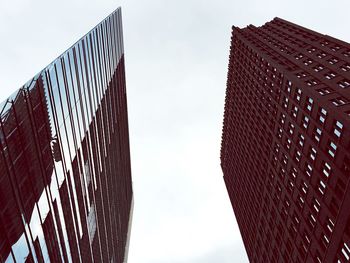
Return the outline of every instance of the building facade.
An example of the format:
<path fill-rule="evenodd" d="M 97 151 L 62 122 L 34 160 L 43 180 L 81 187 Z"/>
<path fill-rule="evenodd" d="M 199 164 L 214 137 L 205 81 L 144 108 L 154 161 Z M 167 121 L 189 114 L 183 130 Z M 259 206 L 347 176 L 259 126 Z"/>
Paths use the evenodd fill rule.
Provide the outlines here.
<path fill-rule="evenodd" d="M 0 262 L 123 262 L 127 255 L 127 251 L 133 199 L 131 175 L 123 43 L 121 12 L 120 7 L 0 105 L 0 170 Z"/>
<path fill-rule="evenodd" d="M 251 26 L 241 29 L 233 26 L 229 62 L 221 152 L 221 162 L 224 178 L 250 262 L 350 262 L 350 188 L 349 184 L 350 170 L 350 45 L 337 39 L 312 31 L 279 18 L 276 18 L 260 27 Z"/>

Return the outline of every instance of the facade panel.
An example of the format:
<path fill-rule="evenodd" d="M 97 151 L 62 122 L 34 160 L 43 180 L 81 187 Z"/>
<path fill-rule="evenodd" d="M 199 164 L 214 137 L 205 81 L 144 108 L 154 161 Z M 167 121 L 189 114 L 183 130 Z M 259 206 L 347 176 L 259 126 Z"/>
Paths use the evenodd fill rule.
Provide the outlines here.
<path fill-rule="evenodd" d="M 132 190 L 125 79 L 121 12 L 119 8 L 4 102 L 0 106 L 0 149 L 0 262 L 124 262 L 130 212 L 133 197 Z"/>
<path fill-rule="evenodd" d="M 221 153 L 221 164 L 226 185 L 248 255 L 251 262 L 350 262 L 350 189 L 349 185 L 350 165 L 350 44 L 318 33 L 278 18 L 260 27 L 251 26 L 241 29 L 233 26 L 227 85 Z"/>

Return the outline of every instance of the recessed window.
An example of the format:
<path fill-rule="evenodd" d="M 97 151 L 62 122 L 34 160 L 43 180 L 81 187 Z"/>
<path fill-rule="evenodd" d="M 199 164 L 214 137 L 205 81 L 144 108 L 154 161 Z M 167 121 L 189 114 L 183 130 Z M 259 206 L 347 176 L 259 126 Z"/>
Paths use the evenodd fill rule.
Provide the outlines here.
<path fill-rule="evenodd" d="M 328 55 L 324 52 L 321 52 L 317 54 L 317 57 L 321 59 L 327 56 Z"/>
<path fill-rule="evenodd" d="M 325 120 L 326 120 L 327 112 L 324 108 L 320 107 L 319 106 L 318 114 L 318 118 L 320 122 L 320 123 L 324 124 Z"/>
<path fill-rule="evenodd" d="M 323 240 L 326 245 L 328 245 L 329 244 L 329 240 L 327 236 L 325 235 L 323 235 Z"/>
<path fill-rule="evenodd" d="M 313 135 L 315 140 L 318 142 L 320 142 L 321 137 L 322 133 L 321 129 L 320 129 L 316 127 L 315 127 Z"/>
<path fill-rule="evenodd" d="M 314 210 L 318 213 L 320 210 L 320 206 L 321 208 L 320 202 L 315 198 L 313 198 L 313 206 Z"/>
<path fill-rule="evenodd" d="M 334 142 L 330 141 L 328 149 L 328 154 L 333 158 L 334 158 L 336 153 L 337 147 L 337 146 Z"/>
<path fill-rule="evenodd" d="M 323 167 L 322 172 L 324 176 L 328 178 L 330 176 L 331 172 L 331 167 L 328 163 L 324 161 L 323 163 Z"/>
<path fill-rule="evenodd" d="M 282 106 L 285 108 L 289 107 L 288 106 L 289 99 L 286 97 L 285 96 L 282 104 Z"/>
<path fill-rule="evenodd" d="M 296 88 L 296 92 L 294 96 L 296 100 L 300 102 L 302 92 L 300 88 Z"/>
<path fill-rule="evenodd" d="M 350 71 L 350 64 L 345 64 L 340 67 L 342 69 L 340 70 L 346 71 L 344 72 Z"/>
<path fill-rule="evenodd" d="M 345 89 L 343 88 L 347 88 L 350 87 L 350 82 L 349 81 L 344 79 L 344 80 L 341 81 L 337 83 L 339 87 Z"/>
<path fill-rule="evenodd" d="M 314 86 L 318 84 L 318 82 L 314 79 L 306 81 L 306 84 L 309 86 Z"/>
<path fill-rule="evenodd" d="M 312 227 L 314 227 L 316 223 L 316 219 L 314 215 L 311 213 L 310 213 L 309 217 L 309 221 Z"/>
<path fill-rule="evenodd" d="M 295 118 L 297 118 L 298 111 L 298 107 L 296 106 L 295 105 L 292 111 L 292 116 Z"/>
<path fill-rule="evenodd" d="M 302 134 L 299 134 L 298 139 L 298 144 L 301 146 L 299 147 L 303 147 L 305 138 L 304 137 Z"/>
<path fill-rule="evenodd" d="M 304 65 L 308 66 L 309 65 L 313 63 L 314 62 L 310 59 L 307 59 L 303 61 Z"/>
<path fill-rule="evenodd" d="M 313 103 L 313 99 L 309 97 L 308 98 L 306 106 L 306 109 L 311 112 L 312 110 Z"/>
<path fill-rule="evenodd" d="M 300 162 L 301 157 L 301 153 L 298 149 L 295 153 L 295 160 L 298 162 Z"/>
<path fill-rule="evenodd" d="M 309 75 L 305 72 L 299 72 L 301 73 L 297 73 L 296 76 L 299 78 L 303 78 Z"/>
<path fill-rule="evenodd" d="M 347 100 L 346 99 L 342 97 L 337 97 L 339 98 L 332 99 L 331 101 L 333 104 L 334 105 L 338 107 L 339 106 L 341 106 L 347 103 Z"/>
<path fill-rule="evenodd" d="M 337 121 L 336 120 L 334 127 L 334 135 L 339 138 L 340 138 L 343 127 L 343 124 L 341 122 Z"/>
<path fill-rule="evenodd" d="M 300 52 L 299 54 L 295 56 L 295 59 L 299 60 L 300 59 L 304 57 Z"/>
<path fill-rule="evenodd" d="M 342 249 L 342 253 L 346 259 L 348 262 L 350 258 L 350 250 L 349 246 L 345 243 L 344 242 L 344 247 Z"/>
<path fill-rule="evenodd" d="M 324 95 L 326 95 L 334 91 L 332 89 L 328 87 L 323 87 L 325 88 L 321 88 L 316 90 L 319 94 L 323 96 Z"/>
<path fill-rule="evenodd" d="M 333 46 L 329 48 L 334 52 L 338 51 L 340 48 L 339 46 Z"/>
<path fill-rule="evenodd" d="M 304 182 L 303 181 L 302 188 L 302 192 L 306 195 L 308 191 L 308 185 Z"/>
<path fill-rule="evenodd" d="M 334 72 L 331 72 L 327 73 L 323 76 L 327 79 L 330 80 L 334 78 L 335 76 L 336 78 L 336 74 Z"/>
<path fill-rule="evenodd" d="M 331 233 L 333 232 L 334 228 L 334 223 L 332 219 L 328 218 L 327 223 L 327 227 Z"/>
<path fill-rule="evenodd" d="M 309 157 L 314 161 L 316 158 L 317 151 L 312 147 L 311 148 L 309 153 Z"/>
<path fill-rule="evenodd" d="M 309 164 L 307 164 L 305 168 L 306 175 L 307 174 L 310 178 L 312 175 L 313 169 L 311 165 Z"/>
<path fill-rule="evenodd" d="M 285 123 L 286 115 L 284 114 L 282 114 L 280 118 L 280 123 L 283 125 Z"/>
<path fill-rule="evenodd" d="M 295 126 L 291 123 L 289 125 L 289 134 L 292 135 L 293 135 Z"/>
<path fill-rule="evenodd" d="M 319 182 L 319 187 L 318 188 L 319 192 L 323 195 L 325 194 L 326 186 L 326 185 L 321 179 Z"/>
<path fill-rule="evenodd" d="M 327 61 L 329 62 L 329 63 L 333 65 L 337 63 L 338 61 L 338 59 L 334 57 L 333 57 Z"/>
<path fill-rule="evenodd" d="M 309 122 L 309 117 L 305 115 L 303 121 L 303 126 L 306 130 L 308 128 Z"/>
<path fill-rule="evenodd" d="M 314 71 L 319 72 L 323 70 L 325 68 L 323 66 L 319 64 L 320 65 L 318 65 L 314 67 L 313 66 Z"/>
<path fill-rule="evenodd" d="M 346 50 L 348 51 L 344 51 L 342 54 L 347 57 L 350 57 L 350 50 Z"/>

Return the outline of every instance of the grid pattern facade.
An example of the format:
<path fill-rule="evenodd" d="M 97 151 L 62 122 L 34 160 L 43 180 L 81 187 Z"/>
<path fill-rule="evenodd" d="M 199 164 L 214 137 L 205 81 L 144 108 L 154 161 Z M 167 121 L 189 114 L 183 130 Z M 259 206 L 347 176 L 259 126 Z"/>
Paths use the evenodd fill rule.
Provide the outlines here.
<path fill-rule="evenodd" d="M 241 29 L 236 27 L 232 28 L 231 48 L 229 62 L 221 152 L 221 164 L 227 189 L 232 203 L 250 262 L 350 262 L 350 189 L 349 185 L 350 167 L 350 44 L 299 26 L 279 18 L 275 19 L 260 27 L 251 25 Z"/>
<path fill-rule="evenodd" d="M 0 105 L 0 237 L 0 262 L 119 262 L 124 262 L 131 208 L 133 199 L 131 175 L 123 44 L 121 12 L 120 7 L 48 66 Z"/>

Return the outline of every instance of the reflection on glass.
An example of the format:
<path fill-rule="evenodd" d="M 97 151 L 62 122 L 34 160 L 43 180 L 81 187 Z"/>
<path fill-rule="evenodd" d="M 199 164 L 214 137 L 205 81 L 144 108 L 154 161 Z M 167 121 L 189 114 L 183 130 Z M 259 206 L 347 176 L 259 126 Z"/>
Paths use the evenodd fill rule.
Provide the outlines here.
<path fill-rule="evenodd" d="M 104 21 L 76 44 L 9 97 L 6 101 L 0 104 L 0 198 L 0 262 L 85 262 L 87 257 L 96 262 L 110 262 L 116 256 L 103 250 L 121 246 L 120 256 L 123 252 L 122 244 L 125 234 L 121 232 L 120 237 L 112 234 L 120 231 L 117 221 L 111 219 L 116 213 L 122 213 L 126 222 L 131 201 L 130 196 L 122 186 L 131 185 L 131 175 L 127 172 L 119 184 L 112 185 L 116 180 L 108 177 L 116 175 L 111 170 L 124 170 L 117 167 L 120 163 L 130 171 L 129 164 L 116 154 L 124 150 L 128 155 L 128 148 L 118 144 L 117 140 L 128 140 L 128 137 L 120 138 L 109 129 L 118 121 L 112 102 L 118 100 L 115 86 L 107 86 L 116 70 L 124 66 L 123 60 L 114 61 L 118 46 L 116 38 L 115 26 L 121 24 L 120 9 L 115 14 Z M 120 200 L 126 200 L 124 206 L 118 207 Z M 127 125 L 120 125 L 126 130 L 120 133 L 127 134 Z M 125 107 L 124 115 L 120 120 L 127 120 Z"/>

